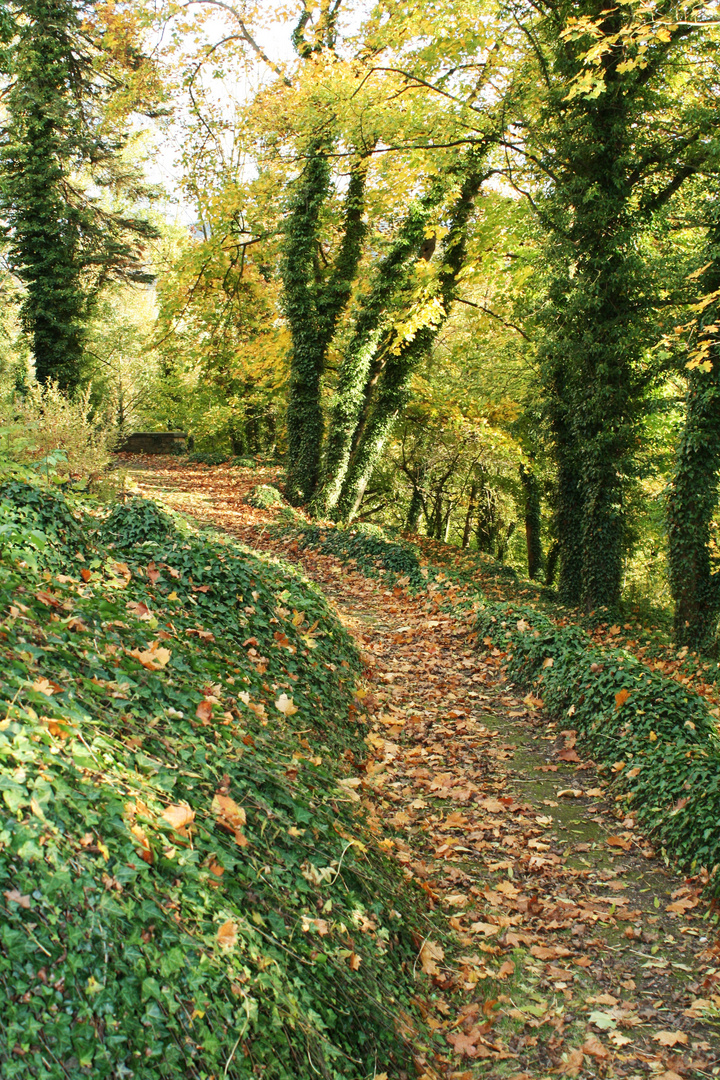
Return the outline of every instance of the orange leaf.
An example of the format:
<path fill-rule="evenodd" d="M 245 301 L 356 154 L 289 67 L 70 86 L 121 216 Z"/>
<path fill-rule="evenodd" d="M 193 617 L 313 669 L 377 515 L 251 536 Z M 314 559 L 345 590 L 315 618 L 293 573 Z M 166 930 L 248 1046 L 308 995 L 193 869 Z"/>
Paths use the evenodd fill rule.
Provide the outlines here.
<path fill-rule="evenodd" d="M 652 1036 L 653 1040 L 664 1046 L 672 1047 L 679 1044 L 686 1045 L 688 1042 L 688 1036 L 685 1032 L 679 1031 L 671 1031 L 663 1030 L 657 1032 Z"/>
<path fill-rule="evenodd" d="M 227 831 L 234 833 L 235 842 L 242 847 L 248 846 L 249 842 L 240 829 L 246 824 L 245 810 L 236 804 L 233 799 L 226 795 L 219 793 L 214 796 L 211 809 L 216 816 L 218 825 Z"/>
<path fill-rule="evenodd" d="M 195 811 L 188 806 L 183 804 L 174 804 L 167 807 L 162 814 L 162 818 L 170 824 L 172 828 L 187 836 L 186 826 L 192 823 L 195 817 Z"/>
<path fill-rule="evenodd" d="M 195 712 L 196 717 L 205 722 L 209 721 L 212 715 L 212 702 L 204 698 L 198 705 Z"/>
<path fill-rule="evenodd" d="M 171 651 L 166 648 L 160 646 L 158 642 L 154 641 L 146 650 L 134 649 L 130 651 L 130 655 L 138 659 L 142 666 L 149 670 L 154 671 L 159 670 L 165 667 L 171 658 Z"/>
<path fill-rule="evenodd" d="M 228 920 L 219 927 L 216 935 L 218 943 L 222 948 L 227 949 L 233 948 L 237 941 L 237 930 L 236 925 L 232 920 Z"/>
<path fill-rule="evenodd" d="M 623 688 L 615 694 L 615 704 L 616 710 L 620 709 L 630 696 L 630 691 L 625 688 Z"/>
<path fill-rule="evenodd" d="M 427 939 L 423 944 L 420 950 L 419 958 L 423 972 L 429 975 L 438 975 L 440 971 L 437 965 L 436 961 L 444 959 L 444 951 L 441 946 L 431 940 Z"/>

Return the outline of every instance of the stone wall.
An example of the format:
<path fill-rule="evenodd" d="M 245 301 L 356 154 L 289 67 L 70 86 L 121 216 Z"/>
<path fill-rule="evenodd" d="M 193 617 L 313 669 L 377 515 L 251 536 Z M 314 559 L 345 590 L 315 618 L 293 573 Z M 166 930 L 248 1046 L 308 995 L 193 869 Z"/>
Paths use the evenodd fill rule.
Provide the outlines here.
<path fill-rule="evenodd" d="M 119 452 L 145 454 L 169 454 L 185 452 L 187 436 L 184 432 L 169 432 L 136 432 L 129 436 L 118 448 Z"/>

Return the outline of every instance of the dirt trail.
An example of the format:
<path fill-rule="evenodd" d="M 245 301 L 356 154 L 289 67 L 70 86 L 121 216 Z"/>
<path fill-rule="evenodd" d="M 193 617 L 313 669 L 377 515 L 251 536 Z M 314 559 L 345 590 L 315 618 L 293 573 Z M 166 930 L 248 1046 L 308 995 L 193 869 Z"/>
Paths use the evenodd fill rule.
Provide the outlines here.
<path fill-rule="evenodd" d="M 357 764 L 358 788 L 381 844 L 415 878 L 458 936 L 457 954 L 445 956 L 432 940 L 420 943 L 418 960 L 436 987 L 428 1019 L 447 1051 L 427 1057 L 426 1076 L 468 1080 L 475 1076 L 543 1078 L 553 1075 L 681 1078 L 720 1076 L 720 1038 L 707 1013 L 720 978 L 720 953 L 707 905 L 699 895 L 701 883 L 669 873 L 630 818 L 618 820 L 590 763 L 579 761 L 572 732 L 549 724 L 532 697 L 503 680 L 499 658 L 476 648 L 467 619 L 449 616 L 440 596 L 411 598 L 339 563 L 335 558 L 295 548 L 262 532 L 272 514 L 250 508 L 241 499 L 254 484 L 273 480 L 273 474 L 145 461 L 133 465 L 132 477 L 141 492 L 162 494 L 173 506 L 227 529 L 253 546 L 299 562 L 322 587 L 366 658 L 366 680 L 358 695 L 359 722 L 367 724 L 368 761 Z M 457 1011 L 458 989 L 466 1003 Z"/>

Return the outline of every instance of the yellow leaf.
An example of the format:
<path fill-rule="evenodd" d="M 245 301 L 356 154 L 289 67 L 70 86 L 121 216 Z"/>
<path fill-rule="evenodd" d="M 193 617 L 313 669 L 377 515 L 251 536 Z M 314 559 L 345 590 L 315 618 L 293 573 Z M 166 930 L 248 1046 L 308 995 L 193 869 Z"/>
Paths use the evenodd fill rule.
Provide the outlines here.
<path fill-rule="evenodd" d="M 186 805 L 180 804 L 174 804 L 165 808 L 161 816 L 174 830 L 181 831 L 186 835 L 186 826 L 192 823 L 195 817 L 195 811 Z"/>
<path fill-rule="evenodd" d="M 134 649 L 130 651 L 130 655 L 134 656 L 146 669 L 153 671 L 159 670 L 165 667 L 171 658 L 171 651 L 166 648 L 160 646 L 158 641 L 154 641 L 146 650 Z"/>
<path fill-rule="evenodd" d="M 295 705 L 292 697 L 288 697 L 285 693 L 281 693 L 275 703 L 276 708 L 284 715 L 288 717 L 295 715 L 298 711 L 298 709 Z"/>
<path fill-rule="evenodd" d="M 228 920 L 219 927 L 216 935 L 218 943 L 223 949 L 230 949 L 234 947 L 237 941 L 237 929 L 235 924 L 232 920 Z"/>

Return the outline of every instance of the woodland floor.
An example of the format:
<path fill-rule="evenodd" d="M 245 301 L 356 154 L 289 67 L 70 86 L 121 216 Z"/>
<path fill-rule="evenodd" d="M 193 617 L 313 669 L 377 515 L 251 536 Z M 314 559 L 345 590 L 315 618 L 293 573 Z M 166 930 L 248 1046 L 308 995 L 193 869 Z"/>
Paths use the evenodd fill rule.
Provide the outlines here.
<path fill-rule="evenodd" d="M 418 881 L 455 936 L 457 949 L 443 951 L 427 939 L 419 945 L 418 964 L 434 981 L 427 1020 L 447 1050 L 425 1061 L 426 1075 L 465 1080 L 480 1076 L 542 1079 L 552 1075 L 684 1078 L 720 1075 L 720 1028 L 707 1014 L 720 1004 L 720 953 L 714 916 L 700 894 L 702 882 L 669 871 L 630 818 L 618 819 L 591 762 L 578 761 L 573 738 L 544 717 L 531 696 L 504 680 L 496 657 L 476 645 L 466 611 L 452 614 L 453 590 L 415 597 L 358 573 L 337 560 L 265 532 L 275 512 L 252 509 L 242 499 L 258 483 L 278 482 L 275 471 L 192 465 L 162 458 L 126 458 L 131 487 L 240 537 L 246 543 L 299 564 L 322 588 L 367 661 L 359 699 L 358 721 L 367 724 L 368 760 L 354 764 L 358 788 L 381 844 Z"/>

